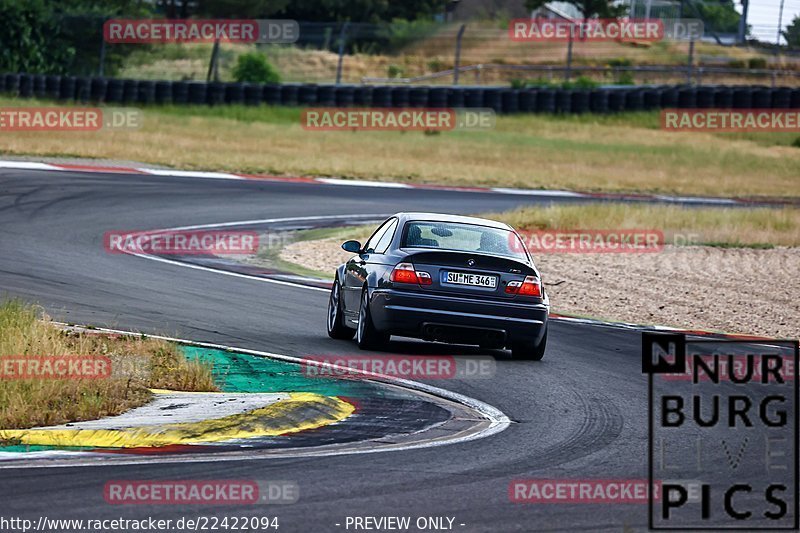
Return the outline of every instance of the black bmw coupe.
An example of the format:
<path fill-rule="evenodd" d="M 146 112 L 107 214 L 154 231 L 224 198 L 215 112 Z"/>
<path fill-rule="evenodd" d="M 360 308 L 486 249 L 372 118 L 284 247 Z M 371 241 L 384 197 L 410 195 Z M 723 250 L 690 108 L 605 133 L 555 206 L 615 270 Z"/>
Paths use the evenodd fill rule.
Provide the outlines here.
<path fill-rule="evenodd" d="M 511 348 L 513 358 L 541 360 L 545 352 L 550 301 L 544 290 L 540 274 L 517 232 L 507 224 L 480 218 L 430 213 L 397 213 L 382 223 L 364 245 L 354 240 L 344 242 L 341 248 L 356 255 L 338 267 L 329 300 L 327 328 L 330 338 L 351 339 L 355 336 L 361 349 L 382 349 L 392 335 L 461 344 L 472 344 L 487 348 Z"/>

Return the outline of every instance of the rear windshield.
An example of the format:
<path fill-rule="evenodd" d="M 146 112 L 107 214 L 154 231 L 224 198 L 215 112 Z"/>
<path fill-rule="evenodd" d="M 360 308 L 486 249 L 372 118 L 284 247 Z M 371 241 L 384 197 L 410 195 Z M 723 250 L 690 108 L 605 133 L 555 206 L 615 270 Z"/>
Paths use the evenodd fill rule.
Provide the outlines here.
<path fill-rule="evenodd" d="M 443 222 L 413 221 L 406 224 L 402 247 L 413 247 L 472 252 L 481 252 L 506 256 L 524 260 L 528 259 L 524 246 L 514 232 L 507 230 L 471 224 Z"/>

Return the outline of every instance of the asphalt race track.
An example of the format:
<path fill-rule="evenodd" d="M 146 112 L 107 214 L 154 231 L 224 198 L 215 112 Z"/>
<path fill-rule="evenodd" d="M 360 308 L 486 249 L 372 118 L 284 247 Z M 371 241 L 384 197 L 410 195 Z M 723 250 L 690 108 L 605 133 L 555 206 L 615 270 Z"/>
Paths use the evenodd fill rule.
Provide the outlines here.
<path fill-rule="evenodd" d="M 535 505 L 510 503 L 508 485 L 514 478 L 647 479 L 647 380 L 641 372 L 641 334 L 636 330 L 553 321 L 545 360 L 539 363 L 513 361 L 499 351 L 495 378 L 430 383 L 481 400 L 503 411 L 514 422 L 501 434 L 471 442 L 418 450 L 330 457 L 51 468 L 0 469 L 0 500 L 4 514 L 23 517 L 82 518 L 278 515 L 281 531 L 343 531 L 346 516 L 453 516 L 455 531 L 615 531 L 643 529 L 647 523 L 647 505 Z M 103 231 L 146 229 L 257 219 L 322 215 L 381 214 L 405 210 L 442 211 L 466 214 L 506 209 L 536 200 L 523 196 L 464 192 L 331 186 L 320 184 L 237 181 L 87 173 L 2 170 L 0 174 L 0 293 L 42 304 L 54 318 L 66 322 L 135 330 L 290 355 L 358 352 L 354 343 L 330 340 L 325 333 L 327 293 L 223 275 L 103 251 Z M 302 495 L 295 505 L 230 507 L 112 506 L 103 500 L 103 485 L 110 480 L 139 479 L 214 479 L 296 480 Z M 393 341 L 391 352 L 470 354 L 475 349 Z"/>

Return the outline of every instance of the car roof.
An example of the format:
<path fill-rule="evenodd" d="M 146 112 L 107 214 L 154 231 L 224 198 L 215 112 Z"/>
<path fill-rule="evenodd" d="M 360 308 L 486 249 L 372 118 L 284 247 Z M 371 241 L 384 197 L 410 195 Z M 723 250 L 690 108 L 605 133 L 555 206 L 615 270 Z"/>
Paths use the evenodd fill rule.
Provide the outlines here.
<path fill-rule="evenodd" d="M 501 229 L 513 229 L 507 224 L 489 219 L 440 213 L 420 212 L 401 212 L 394 215 L 403 223 L 410 221 L 452 222 L 485 226 Z"/>

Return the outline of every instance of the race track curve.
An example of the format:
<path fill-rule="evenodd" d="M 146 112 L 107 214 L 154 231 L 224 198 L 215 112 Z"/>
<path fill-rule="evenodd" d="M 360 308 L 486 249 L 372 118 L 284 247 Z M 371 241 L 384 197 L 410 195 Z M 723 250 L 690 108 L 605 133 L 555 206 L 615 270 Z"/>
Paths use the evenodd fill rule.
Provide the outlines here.
<path fill-rule="evenodd" d="M 282 531 L 342 531 L 346 515 L 452 516 L 457 531 L 619 531 L 628 526 L 638 529 L 646 525 L 646 505 L 538 506 L 509 503 L 508 485 L 515 478 L 612 478 L 647 479 L 647 383 L 641 372 L 640 333 L 634 330 L 554 321 L 551 326 L 547 357 L 540 363 L 511 361 L 499 351 L 495 378 L 430 382 L 498 407 L 513 421 L 508 429 L 493 437 L 466 443 L 412 451 L 331 457 L 150 465 L 1 470 L 0 497 L 6 515 L 38 517 L 44 508 L 51 518 L 223 516 L 278 515 Z M 282 183 L 68 172 L 5 170 L 0 171 L 0 292 L 42 304 L 55 319 L 67 322 L 136 330 L 291 355 L 358 352 L 354 343 L 330 340 L 325 333 L 326 293 L 193 270 L 131 256 L 104 253 L 103 231 L 159 228 L 276 217 L 390 213 L 403 210 L 431 210 L 466 214 L 501 210 L 540 200 L 499 194 Z M 110 506 L 103 499 L 103 485 L 110 479 L 211 479 L 297 480 L 302 493 L 297 504 L 272 507 L 242 507 Z M 455 353 L 439 345 L 393 342 L 390 352 Z M 473 349 L 457 348 L 456 353 L 479 353 Z"/>

